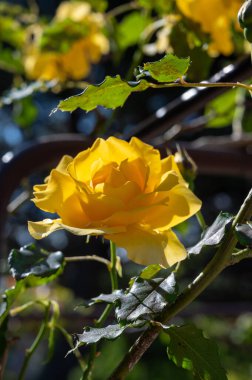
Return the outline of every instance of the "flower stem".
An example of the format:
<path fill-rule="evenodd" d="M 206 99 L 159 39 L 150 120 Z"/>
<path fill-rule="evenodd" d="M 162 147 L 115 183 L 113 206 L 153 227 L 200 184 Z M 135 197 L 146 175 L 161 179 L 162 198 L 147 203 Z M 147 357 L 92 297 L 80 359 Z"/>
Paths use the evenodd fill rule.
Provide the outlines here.
<path fill-rule="evenodd" d="M 38 333 L 35 339 L 30 348 L 26 350 L 25 357 L 23 364 L 18 377 L 18 380 L 23 380 L 30 360 L 32 356 L 42 340 L 48 328 L 48 323 L 50 312 L 50 308 L 51 304 L 49 301 L 45 306 L 45 315 Z"/>
<path fill-rule="evenodd" d="M 88 261 L 96 261 L 106 265 L 106 266 L 110 268 L 111 266 L 111 265 L 110 261 L 106 259 L 96 255 L 87 255 L 85 256 L 79 256 L 65 257 L 65 261 L 68 262 Z"/>
<path fill-rule="evenodd" d="M 78 348 L 75 349 L 74 350 L 74 346 L 73 342 L 72 337 L 61 325 L 57 324 L 56 323 L 55 328 L 59 330 L 66 340 L 72 350 L 73 348 L 73 353 L 78 361 L 78 362 L 80 366 L 83 371 L 85 370 L 86 364 L 83 359 Z"/>
<path fill-rule="evenodd" d="M 110 242 L 110 252 L 111 268 L 110 272 L 111 282 L 112 291 L 114 291 L 118 289 L 118 280 L 116 266 L 117 257 L 116 256 L 116 245 L 111 240 Z"/>
<path fill-rule="evenodd" d="M 188 287 L 180 295 L 174 303 L 170 305 L 163 311 L 158 319 L 163 325 L 176 315 L 188 305 L 201 293 L 205 290 L 229 263 L 232 257 L 232 253 L 237 243 L 237 239 L 235 233 L 235 226 L 239 223 L 243 223 L 250 219 L 252 215 L 252 188 L 241 207 L 223 241 L 212 260 L 207 265 L 204 269 Z M 162 326 L 154 325 L 145 331 L 136 341 L 117 368 L 109 378 L 109 380 L 123 380 L 137 363 L 145 352 L 154 341 L 162 330 Z"/>
<path fill-rule="evenodd" d="M 111 288 L 112 292 L 118 289 L 118 280 L 116 266 L 117 261 L 116 250 L 116 245 L 111 240 L 110 243 L 110 264 L 109 268 L 110 272 Z M 91 376 L 97 350 L 97 344 L 93 344 L 91 347 L 90 351 L 89 358 L 86 369 L 85 370 L 82 375 L 81 380 L 87 380 L 91 379 Z M 98 327 L 103 327 L 102 326 L 110 314 L 113 308 L 113 304 L 108 304 L 110 305 L 107 305 L 99 319 L 95 322 L 95 327 L 100 328 Z"/>
<path fill-rule="evenodd" d="M 207 225 L 205 221 L 204 217 L 201 211 L 199 211 L 196 213 L 196 217 L 200 226 L 203 232 L 207 227 Z"/>

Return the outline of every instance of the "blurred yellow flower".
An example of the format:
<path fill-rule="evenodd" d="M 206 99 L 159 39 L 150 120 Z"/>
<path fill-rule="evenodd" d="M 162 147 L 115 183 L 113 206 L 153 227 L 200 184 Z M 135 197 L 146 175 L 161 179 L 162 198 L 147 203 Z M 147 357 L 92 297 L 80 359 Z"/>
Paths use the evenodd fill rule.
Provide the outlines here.
<path fill-rule="evenodd" d="M 40 45 L 44 30 L 42 26 L 37 25 L 30 29 L 30 33 L 33 37 L 32 42 L 28 42 L 24 50 L 24 65 L 27 76 L 31 79 L 49 80 L 56 79 L 62 81 L 69 79 L 80 80 L 89 74 L 91 68 L 91 64 L 98 62 L 103 54 L 107 54 L 109 50 L 109 43 L 102 31 L 104 24 L 104 19 L 102 14 L 98 13 L 92 13 L 90 5 L 86 3 L 74 1 L 72 2 L 65 2 L 61 3 L 51 24 L 60 25 L 62 29 L 61 36 L 55 36 L 51 35 L 48 39 L 60 39 L 59 44 L 66 39 L 66 47 L 63 51 L 57 50 L 57 44 L 55 49 L 44 48 L 42 49 Z M 72 35 L 68 36 L 68 33 L 72 33 L 76 32 L 72 26 L 63 23 L 70 20 L 81 28 L 77 29 L 80 35 L 76 34 L 73 39 Z M 67 42 L 67 37 L 71 38 L 71 43 Z"/>
<path fill-rule="evenodd" d="M 195 22 L 199 23 L 203 32 L 210 34 L 211 42 L 209 43 L 208 50 L 210 54 L 214 56 L 219 54 L 228 55 L 232 54 L 234 50 L 234 45 L 232 39 L 232 25 L 235 25 L 238 29 L 237 14 L 244 0 L 176 0 L 177 6 L 184 15 Z"/>
<path fill-rule="evenodd" d="M 198 211 L 201 206 L 201 202 L 188 188 L 187 184 L 182 177 L 172 155 L 161 160 L 159 151 L 135 138 L 131 139 L 129 143 L 111 136 L 106 140 L 98 138 L 92 147 L 78 154 L 75 158 L 64 156 L 57 167 L 53 169 L 44 184 L 34 186 L 34 202 L 36 206 L 45 211 L 58 214 L 59 218 L 55 219 L 48 219 L 38 222 L 29 222 L 29 231 L 34 238 L 40 239 L 59 229 L 65 229 L 77 235 L 102 235 L 113 242 L 119 247 L 125 248 L 130 259 L 140 264 L 148 265 L 158 263 L 166 267 L 182 260 L 186 257 L 185 249 L 171 228 L 187 219 Z"/>

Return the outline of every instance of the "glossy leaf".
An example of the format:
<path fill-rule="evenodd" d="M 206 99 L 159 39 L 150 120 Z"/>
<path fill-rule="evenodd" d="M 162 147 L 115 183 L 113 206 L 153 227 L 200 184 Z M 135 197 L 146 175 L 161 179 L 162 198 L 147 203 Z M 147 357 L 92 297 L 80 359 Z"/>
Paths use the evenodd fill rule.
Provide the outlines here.
<path fill-rule="evenodd" d="M 148 83 L 144 81 L 138 82 L 127 82 L 122 80 L 118 74 L 116 77 L 111 77 L 107 76 L 101 84 L 97 85 L 89 85 L 81 94 L 73 96 L 61 101 L 58 106 L 53 112 L 57 111 L 58 108 L 62 111 L 73 111 L 78 108 L 80 108 L 88 112 L 94 109 L 99 106 L 102 106 L 107 108 L 114 109 L 118 107 L 123 106 L 125 102 L 129 96 L 132 92 L 143 91 L 148 87 Z"/>
<path fill-rule="evenodd" d="M 161 83 L 173 82 L 180 78 L 184 76 L 188 70 L 190 65 L 190 58 L 179 58 L 172 54 L 168 54 L 161 59 L 161 60 L 153 62 L 144 63 L 144 66 L 139 68 L 139 73 L 136 77 L 138 79 L 148 77 L 150 77 Z"/>
<path fill-rule="evenodd" d="M 186 325 L 181 327 L 171 326 L 165 330 L 170 339 L 167 350 L 168 356 L 176 365 L 192 372 L 196 380 L 227 380 L 226 372 L 221 365 L 217 346 L 215 342 L 209 339 L 205 338 L 201 330 L 192 325 Z"/>
<path fill-rule="evenodd" d="M 132 322 L 138 320 L 147 320 L 154 319 L 156 315 L 162 311 L 167 305 L 169 303 L 174 301 L 177 295 L 177 289 L 174 274 L 172 274 L 166 278 L 157 278 L 149 280 L 144 280 L 140 278 L 137 278 L 128 292 L 122 295 L 119 300 L 121 305 L 116 308 L 116 316 L 120 322 Z"/>
<path fill-rule="evenodd" d="M 91 327 L 85 328 L 83 333 L 81 334 L 75 334 L 74 337 L 76 340 L 75 350 L 79 345 L 84 344 L 91 344 L 96 343 L 103 339 L 113 340 L 120 336 L 128 326 L 121 326 L 118 324 L 114 324 L 116 325 L 109 325 L 103 328 L 93 328 Z"/>
<path fill-rule="evenodd" d="M 35 246 L 35 244 L 31 244 L 20 248 L 21 249 L 13 249 L 10 254 L 8 259 L 10 267 L 10 271 L 13 277 L 17 280 L 26 279 L 27 285 L 35 286 L 39 285 L 44 284 L 52 280 L 62 273 L 64 265 L 64 258 L 62 252 L 58 251 L 56 252 L 50 253 Z"/>
<path fill-rule="evenodd" d="M 199 254 L 205 251 L 208 251 L 218 247 L 221 243 L 224 237 L 226 232 L 230 226 L 234 217 L 227 213 L 221 212 L 211 226 L 206 229 L 203 233 L 200 241 L 194 246 L 189 248 L 188 251 L 189 254 Z"/>
<path fill-rule="evenodd" d="M 242 224 L 236 225 L 235 229 L 237 238 L 238 238 L 239 243 L 243 245 L 243 246 L 252 247 L 252 225 L 249 223 L 245 224 Z"/>
<path fill-rule="evenodd" d="M 89 301 L 85 303 L 84 307 L 89 307 L 102 302 L 109 304 L 113 304 L 123 296 L 123 291 L 121 290 L 117 290 L 110 294 L 101 294 L 98 296 L 93 298 Z"/>

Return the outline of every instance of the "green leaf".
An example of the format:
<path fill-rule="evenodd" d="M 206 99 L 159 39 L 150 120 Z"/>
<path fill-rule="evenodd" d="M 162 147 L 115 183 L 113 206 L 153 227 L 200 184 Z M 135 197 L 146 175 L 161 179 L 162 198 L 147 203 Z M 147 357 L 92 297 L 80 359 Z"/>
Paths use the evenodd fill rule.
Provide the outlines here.
<path fill-rule="evenodd" d="M 149 0 L 137 0 L 137 3 L 141 6 L 149 10 L 153 9 L 157 12 L 164 16 L 164 14 L 168 14 L 171 12 L 173 3 L 172 4 L 173 0 L 157 0 L 153 1 Z"/>
<path fill-rule="evenodd" d="M 62 111 L 69 111 L 71 112 L 78 108 L 78 107 L 88 112 L 94 109 L 98 106 L 102 106 L 108 108 L 114 109 L 118 107 L 123 106 L 125 102 L 129 96 L 132 92 L 143 91 L 148 87 L 148 83 L 144 81 L 138 82 L 126 82 L 121 79 L 119 75 L 115 77 L 111 77 L 107 76 L 103 82 L 98 85 L 90 85 L 80 94 L 73 96 L 61 101 L 58 106 L 53 112 L 57 111 L 58 108 Z"/>
<path fill-rule="evenodd" d="M 93 305 L 97 303 L 104 302 L 110 304 L 114 303 L 122 297 L 124 293 L 123 292 L 122 290 L 117 290 L 110 294 L 102 294 L 97 297 L 92 298 L 91 303 L 90 301 L 89 306 Z"/>
<path fill-rule="evenodd" d="M 161 60 L 153 62 L 144 63 L 144 66 L 138 68 L 139 74 L 135 75 L 138 80 L 146 77 L 150 77 L 161 83 L 173 82 L 185 75 L 189 68 L 190 64 L 190 58 L 179 58 L 172 54 L 168 54 L 161 59 Z"/>
<path fill-rule="evenodd" d="M 118 42 L 119 47 L 123 50 L 131 46 L 135 45 L 139 43 L 139 38 L 144 29 L 149 25 L 150 19 L 148 18 L 142 13 L 135 11 L 127 15 L 122 19 L 118 25 L 116 35 Z"/>
<path fill-rule="evenodd" d="M 199 254 L 206 251 L 211 251 L 214 247 L 214 249 L 218 247 L 221 243 L 224 237 L 226 232 L 231 225 L 233 218 L 233 216 L 227 213 L 221 212 L 211 226 L 206 229 L 203 233 L 201 239 L 195 246 L 188 248 L 188 254 Z"/>
<path fill-rule="evenodd" d="M 191 371 L 197 380 L 227 380 L 226 372 L 221 365 L 217 346 L 215 342 L 204 337 L 202 331 L 191 325 L 186 325 L 180 327 L 172 326 L 167 328 L 165 331 L 169 336 L 170 340 L 167 350 L 168 356 L 177 366 Z"/>
<path fill-rule="evenodd" d="M 240 244 L 244 245 L 242 246 L 252 247 L 252 225 L 249 223 L 245 224 L 240 224 L 235 226 L 236 235 Z"/>
<path fill-rule="evenodd" d="M 215 128 L 219 128 L 228 126 L 232 124 L 233 118 L 235 113 L 236 107 L 237 89 L 231 89 L 223 94 L 215 98 L 215 99 L 208 103 L 205 112 L 207 119 L 209 119 L 207 123 L 207 127 Z"/>
<path fill-rule="evenodd" d="M 175 300 L 177 295 L 177 289 L 174 274 L 172 274 L 166 278 L 157 278 L 149 280 L 144 280 L 138 277 L 133 284 L 129 291 L 124 294 L 119 298 L 120 304 L 116 309 L 116 316 L 120 322 L 132 322 L 140 319 L 143 320 L 147 320 L 154 319 L 156 315 L 162 311 L 167 305 Z"/>
<path fill-rule="evenodd" d="M 163 269 L 161 265 L 157 264 L 153 264 L 144 268 L 141 272 L 139 276 L 139 277 L 143 279 L 148 280 L 152 278 L 159 272 Z"/>
<path fill-rule="evenodd" d="M 35 246 L 35 244 L 31 244 L 20 248 L 21 249 L 13 249 L 10 254 L 8 259 L 10 267 L 10 271 L 12 275 L 17 281 L 19 280 L 26 279 L 26 286 L 35 286 L 44 284 L 55 279 L 58 275 L 62 273 L 64 266 L 64 257 L 61 251 L 50 253 Z"/>
<path fill-rule="evenodd" d="M 85 328 L 83 333 L 81 334 L 75 334 L 74 337 L 76 340 L 76 344 L 74 349 L 76 349 L 79 345 L 84 344 L 91 344 L 96 343 L 103 339 L 113 340 L 120 336 L 128 326 L 121 326 L 118 324 L 114 324 L 116 325 L 109 325 L 103 328 L 97 328 L 87 327 Z"/>
<path fill-rule="evenodd" d="M 38 110 L 34 102 L 32 97 L 28 97 L 21 99 L 21 101 L 15 104 L 15 105 L 13 109 L 13 118 L 16 124 L 17 123 L 20 127 L 24 128 L 28 127 L 32 125 L 36 119 L 38 114 Z"/>
<path fill-rule="evenodd" d="M 36 247 L 35 244 L 31 244 L 18 249 L 13 249 L 10 254 L 8 259 L 12 276 L 17 280 L 15 285 L 12 288 L 6 289 L 2 296 L 2 303 L 0 303 L 0 325 L 7 316 L 12 305 L 16 300 L 21 292 L 23 292 L 26 288 L 38 286 L 45 284 L 57 278 L 62 272 L 65 264 L 63 255 L 60 251 L 51 253 Z"/>
<path fill-rule="evenodd" d="M 24 281 L 18 281 L 15 286 L 11 288 L 5 290 L 4 294 L 2 296 L 2 301 L 0 304 L 0 327 L 8 315 L 10 308 L 17 298 L 19 294 L 23 291 L 24 287 Z"/>
<path fill-rule="evenodd" d="M 13 49 L 11 49 L 6 47 L 4 48 L 1 43 L 0 46 L 0 68 L 5 71 L 12 73 L 14 73 L 23 74 L 24 70 L 21 58 L 22 57 L 18 54 L 14 54 Z"/>

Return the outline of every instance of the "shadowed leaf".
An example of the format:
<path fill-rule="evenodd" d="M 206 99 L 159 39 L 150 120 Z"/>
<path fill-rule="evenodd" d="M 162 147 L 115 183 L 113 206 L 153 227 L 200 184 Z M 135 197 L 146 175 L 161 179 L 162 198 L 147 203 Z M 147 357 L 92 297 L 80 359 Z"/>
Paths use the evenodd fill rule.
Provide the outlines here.
<path fill-rule="evenodd" d="M 243 246 L 252 247 L 252 228 L 251 224 L 247 223 L 248 224 L 244 224 L 236 225 L 235 229 L 236 231 L 236 235 L 239 241 L 239 243 L 243 245 Z"/>
<path fill-rule="evenodd" d="M 232 222 L 233 218 L 230 214 L 221 212 L 211 226 L 206 229 L 203 233 L 201 239 L 197 244 L 192 247 L 188 248 L 188 253 L 191 254 L 199 254 L 203 252 L 203 251 L 207 251 L 217 247 L 220 245 L 224 237 L 226 232 L 230 226 Z"/>
<path fill-rule="evenodd" d="M 204 337 L 202 331 L 191 325 L 185 325 L 180 327 L 173 326 L 169 327 L 165 330 L 170 339 L 167 350 L 168 356 L 176 365 L 192 372 L 196 380 L 227 380 L 226 372 L 221 365 L 217 346 L 215 342 Z"/>
<path fill-rule="evenodd" d="M 63 271 L 64 263 L 64 258 L 63 253 L 59 251 L 50 253 L 37 247 L 33 244 L 32 244 L 19 248 L 21 249 L 13 249 L 10 254 L 8 259 L 10 267 L 10 271 L 13 277 L 17 280 L 26 279 L 27 283 L 29 283 L 33 286 L 41 285 L 53 280 L 55 278 Z"/>

